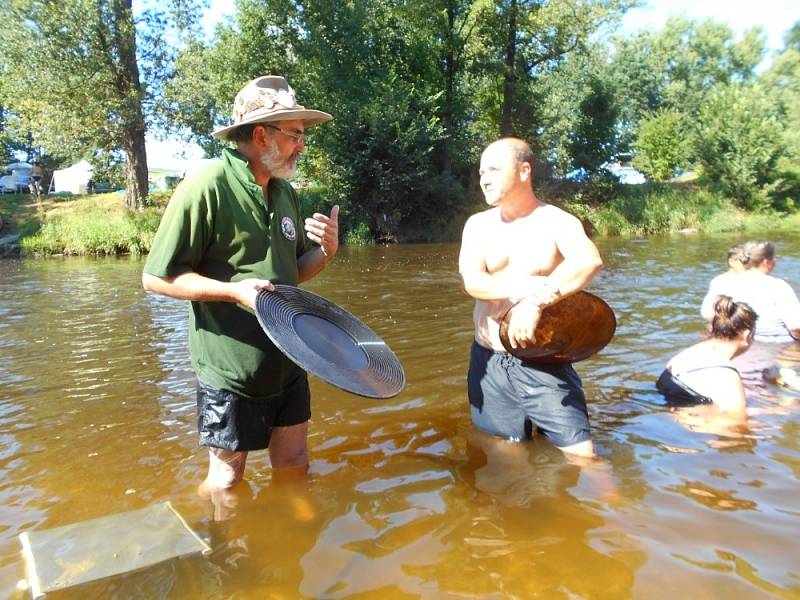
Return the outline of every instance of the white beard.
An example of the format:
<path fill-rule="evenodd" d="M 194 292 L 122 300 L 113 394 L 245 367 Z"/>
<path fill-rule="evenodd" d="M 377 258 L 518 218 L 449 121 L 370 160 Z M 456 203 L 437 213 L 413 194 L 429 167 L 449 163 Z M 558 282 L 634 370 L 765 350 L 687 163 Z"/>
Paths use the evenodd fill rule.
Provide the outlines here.
<path fill-rule="evenodd" d="M 262 165 L 269 173 L 271 177 L 287 179 L 293 177 L 296 172 L 296 165 L 297 155 L 293 154 L 287 160 L 282 160 L 279 155 L 279 150 L 274 138 L 267 149 L 261 154 L 260 159 Z"/>

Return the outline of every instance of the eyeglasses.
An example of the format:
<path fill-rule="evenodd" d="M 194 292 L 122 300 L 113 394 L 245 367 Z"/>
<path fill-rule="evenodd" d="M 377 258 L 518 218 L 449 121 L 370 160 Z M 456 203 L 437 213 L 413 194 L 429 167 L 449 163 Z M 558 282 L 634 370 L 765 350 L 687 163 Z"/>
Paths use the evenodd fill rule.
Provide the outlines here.
<path fill-rule="evenodd" d="M 284 129 L 280 127 L 266 123 L 260 124 L 264 127 L 276 130 L 293 139 L 299 142 L 304 142 L 305 138 L 305 131 L 290 130 Z"/>

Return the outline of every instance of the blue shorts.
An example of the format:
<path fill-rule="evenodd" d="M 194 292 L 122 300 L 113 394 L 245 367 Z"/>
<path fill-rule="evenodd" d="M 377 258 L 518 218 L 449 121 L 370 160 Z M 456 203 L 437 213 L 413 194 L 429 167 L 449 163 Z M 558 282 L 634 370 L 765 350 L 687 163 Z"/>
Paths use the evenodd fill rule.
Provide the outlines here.
<path fill-rule="evenodd" d="M 468 375 L 468 391 L 473 425 L 482 431 L 509 439 L 522 439 L 531 435 L 534 427 L 541 431 L 554 445 L 561 448 L 574 445 L 591 439 L 586 402 L 580 379 L 571 364 L 538 364 L 526 363 L 508 353 L 489 350 L 473 342 Z"/>
<path fill-rule="evenodd" d="M 301 371 L 295 381 L 281 394 L 269 399 L 253 400 L 226 390 L 221 390 L 210 387 L 198 380 L 197 385 L 197 413 L 199 445 L 221 448 L 233 451 L 248 451 L 268 448 L 273 427 L 291 426 L 304 423 L 310 419 L 310 392 L 306 373 Z"/>

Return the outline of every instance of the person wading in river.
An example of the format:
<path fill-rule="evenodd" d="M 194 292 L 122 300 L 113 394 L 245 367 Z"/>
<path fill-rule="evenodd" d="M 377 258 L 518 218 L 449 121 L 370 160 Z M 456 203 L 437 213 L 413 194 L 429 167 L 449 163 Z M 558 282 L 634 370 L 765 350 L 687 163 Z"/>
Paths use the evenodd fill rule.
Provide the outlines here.
<path fill-rule="evenodd" d="M 512 305 L 508 334 L 512 347 L 526 347 L 534 338 L 535 329 L 543 308 L 585 287 L 602 267 L 602 261 L 596 247 L 586 235 L 579 220 L 558 208 L 541 202 L 534 193 L 532 185 L 534 157 L 528 144 L 517 138 L 504 138 L 489 145 L 483 153 L 480 164 L 480 184 L 490 209 L 470 217 L 464 228 L 459 263 L 465 289 L 476 301 L 473 315 L 475 330 L 468 375 L 468 393 L 473 424 L 482 431 L 508 439 L 519 440 L 538 428 L 555 446 L 567 453 L 582 456 L 594 456 L 585 398 L 580 380 L 570 364 L 549 365 L 524 362 L 505 351 L 499 336 L 499 321 Z"/>
<path fill-rule="evenodd" d="M 258 291 L 272 288 L 272 282 L 295 285 L 318 274 L 338 251 L 338 205 L 329 216 L 318 214 L 305 220 L 306 237 L 298 230 L 300 215 L 297 195 L 285 179 L 294 175 L 308 127 L 330 120 L 332 115 L 298 105 L 293 90 L 282 76 L 266 76 L 250 81 L 235 98 L 232 125 L 213 132 L 215 138 L 235 142 L 236 149 L 224 149 L 222 160 L 196 176 L 182 182 L 168 204 L 141 277 L 146 290 L 191 302 L 189 336 L 192 364 L 197 376 L 197 404 L 200 445 L 209 446 L 209 472 L 200 489 L 201 493 L 230 488 L 241 480 L 249 451 L 269 448 L 272 468 L 307 467 L 307 440 L 310 400 L 307 374 L 282 354 L 265 335 L 252 311 Z"/>
<path fill-rule="evenodd" d="M 789 283 L 771 274 L 777 263 L 774 245 L 768 241 L 758 240 L 751 240 L 742 245 L 738 260 L 743 264 L 743 270 L 725 273 L 714 278 L 710 284 L 701 306 L 701 314 L 710 323 L 715 315 L 714 307 L 719 296 L 723 295 L 732 297 L 734 301 L 747 303 L 758 315 L 755 333 L 755 340 L 760 342 L 779 343 L 790 343 L 800 339 L 800 301 Z"/>

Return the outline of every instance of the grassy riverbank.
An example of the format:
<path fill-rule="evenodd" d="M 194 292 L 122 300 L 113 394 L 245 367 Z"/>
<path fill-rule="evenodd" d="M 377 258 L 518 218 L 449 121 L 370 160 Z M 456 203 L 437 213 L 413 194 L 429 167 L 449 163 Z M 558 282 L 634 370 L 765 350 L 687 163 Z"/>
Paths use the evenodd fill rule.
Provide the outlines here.
<path fill-rule="evenodd" d="M 544 187 L 539 191 L 541 197 L 564 208 L 579 217 L 598 236 L 634 236 L 690 230 L 701 232 L 746 232 L 749 237 L 768 237 L 771 231 L 800 229 L 800 212 L 749 213 L 737 208 L 728 200 L 686 184 L 661 185 L 650 184 L 638 186 L 626 186 L 606 196 L 582 188 Z M 38 206 L 28 194 L 0 195 L 0 215 L 6 223 L 0 236 L 15 232 L 20 234 L 19 244 L 21 253 L 28 256 L 67 255 L 139 254 L 148 252 L 162 213 L 169 196 L 166 192 L 150 195 L 150 207 L 133 214 L 125 208 L 123 198 L 115 193 L 84 196 L 45 196 Z M 344 243 L 363 243 L 365 237 L 363 228 L 359 231 L 341 231 Z M 465 215 L 451 230 L 459 232 Z M 451 241 L 437 239 L 432 235 L 430 241 Z M 483 205 L 476 205 L 474 210 L 480 210 Z"/>
<path fill-rule="evenodd" d="M 122 197 L 115 193 L 80 196 L 45 196 L 38 205 L 30 195 L 5 195 L 0 198 L 0 212 L 9 223 L 4 230 L 9 229 L 20 234 L 19 243 L 21 254 L 29 256 L 64 255 L 95 255 L 140 254 L 148 251 L 168 197 L 164 195 L 153 198 L 153 206 L 136 213 L 127 210 Z"/>

